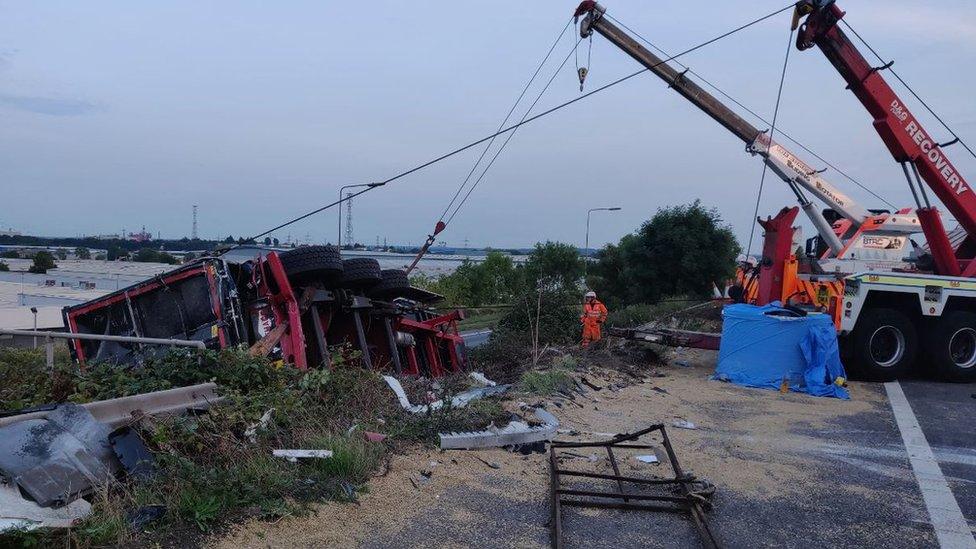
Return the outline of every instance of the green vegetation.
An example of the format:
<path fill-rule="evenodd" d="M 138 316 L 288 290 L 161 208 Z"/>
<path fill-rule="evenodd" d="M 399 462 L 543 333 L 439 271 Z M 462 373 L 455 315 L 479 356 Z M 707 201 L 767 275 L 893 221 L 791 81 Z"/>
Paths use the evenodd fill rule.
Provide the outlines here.
<path fill-rule="evenodd" d="M 588 281 L 610 308 L 637 303 L 656 303 L 666 296 L 687 295 L 694 297 L 708 297 L 713 283 L 720 283 L 734 275 L 736 257 L 741 250 L 731 231 L 722 221 L 716 210 L 703 207 L 698 200 L 692 204 L 661 209 L 635 233 L 624 236 L 617 245 L 609 245 L 600 252 L 598 262 L 590 268 Z"/>
<path fill-rule="evenodd" d="M 10 270 L 8 264 L 2 261 L 0 261 L 0 272 L 5 272 Z"/>
<path fill-rule="evenodd" d="M 180 260 L 173 256 L 165 252 L 156 250 L 149 248 L 141 248 L 132 257 L 132 261 L 139 262 L 151 262 L 171 264 L 172 265 L 180 263 Z"/>
<path fill-rule="evenodd" d="M 76 247 L 74 253 L 77 258 L 84 260 L 91 259 L 91 254 L 90 250 L 86 247 Z"/>
<path fill-rule="evenodd" d="M 565 370 L 559 369 L 552 369 L 554 370 L 542 371 L 530 370 L 523 373 L 519 386 L 523 392 L 539 395 L 549 395 L 559 392 L 568 392 L 574 389 L 574 385 L 573 380 Z"/>
<path fill-rule="evenodd" d="M 0 253 L 0 258 L 15 259 L 20 258 L 20 253 L 16 250 L 7 250 Z"/>
<path fill-rule="evenodd" d="M 33 258 L 33 263 L 29 270 L 30 273 L 45 274 L 50 269 L 56 268 L 54 257 L 50 252 L 44 251 L 38 251 Z"/>
<path fill-rule="evenodd" d="M 378 374 L 349 365 L 356 362 L 355 352 L 335 352 L 333 370 L 278 368 L 263 359 L 250 357 L 243 349 L 204 353 L 201 361 L 186 350 L 147 360 L 139 369 L 106 365 L 91 365 L 83 372 L 62 352 L 57 353 L 54 373 L 45 368 L 43 351 L 0 348 L 0 411 L 53 402 L 85 402 L 215 380 L 225 400 L 204 414 L 147 419 L 136 425 L 154 457 L 158 472 L 150 481 L 131 481 L 98 490 L 92 497 L 94 513 L 71 531 L 34 532 L 0 535 L 0 546 L 26 545 L 87 547 L 109 545 L 189 545 L 186 536 L 200 535 L 233 521 L 255 516 L 268 519 L 307 512 L 311 503 L 328 499 L 353 500 L 387 453 L 400 443 L 434 442 L 438 431 L 480 429 L 492 421 L 504 421 L 505 415 L 497 401 L 489 398 L 461 409 L 448 407 L 418 417 L 404 412 Z M 319 448 L 334 451 L 332 459 L 309 459 L 293 463 L 270 456 L 273 448 Z M 135 532 L 130 528 L 129 514 L 150 504 L 164 507 L 165 516 Z M 258 430 L 253 443 L 244 433 L 269 409 L 274 410 L 267 426 Z M 442 395 L 461 390 L 464 376 L 440 380 Z M 361 434 L 365 429 L 389 435 L 384 443 L 368 443 Z"/>

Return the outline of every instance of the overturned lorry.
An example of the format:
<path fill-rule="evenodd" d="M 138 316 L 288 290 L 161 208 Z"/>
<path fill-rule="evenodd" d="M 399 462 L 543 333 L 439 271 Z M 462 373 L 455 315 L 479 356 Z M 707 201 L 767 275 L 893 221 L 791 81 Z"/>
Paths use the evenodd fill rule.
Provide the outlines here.
<path fill-rule="evenodd" d="M 403 269 L 382 270 L 375 259 L 362 257 L 343 259 L 338 249 L 331 246 L 306 246 L 282 252 L 258 248 L 239 249 L 214 257 L 205 257 L 168 272 L 82 304 L 64 308 L 65 327 L 72 333 L 96 334 L 203 341 L 210 350 L 246 346 L 253 352 L 301 368 L 330 366 L 331 348 L 341 345 L 359 352 L 365 367 L 409 375 L 438 376 L 465 369 L 466 351 L 456 323 L 464 317 L 460 310 L 439 314 L 431 307 L 443 299 L 439 295 L 411 286 Z M 134 363 L 163 350 L 135 343 L 71 340 L 70 351 L 79 363 L 105 362 Z"/>

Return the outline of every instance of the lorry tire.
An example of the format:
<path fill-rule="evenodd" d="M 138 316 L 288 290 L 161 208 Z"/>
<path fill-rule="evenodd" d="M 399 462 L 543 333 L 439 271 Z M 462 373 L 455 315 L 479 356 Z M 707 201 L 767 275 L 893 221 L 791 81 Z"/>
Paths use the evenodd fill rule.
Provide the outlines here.
<path fill-rule="evenodd" d="M 293 249 L 283 253 L 279 256 L 290 281 L 297 283 L 322 282 L 326 284 L 337 281 L 343 274 L 343 264 L 339 250 L 333 246 L 320 246 L 305 246 Z"/>
<path fill-rule="evenodd" d="M 915 327 L 905 314 L 895 309 L 878 308 L 866 310 L 862 312 L 854 331 L 852 354 L 856 371 L 868 379 L 880 381 L 891 381 L 906 373 L 915 361 L 918 348 L 918 337 Z"/>
<path fill-rule="evenodd" d="M 969 382 L 976 381 L 976 314 L 966 311 L 949 311 L 937 320 L 926 335 L 925 346 L 926 353 L 933 361 L 937 374 L 946 381 L 961 382 Z"/>
<path fill-rule="evenodd" d="M 397 297 L 405 291 L 411 288 L 408 277 L 405 271 L 401 269 L 386 269 L 381 272 L 382 280 L 370 290 L 369 295 L 375 297 L 384 298 Z"/>
<path fill-rule="evenodd" d="M 351 258 L 343 261 L 343 265 L 344 271 L 341 280 L 340 285 L 345 288 L 354 289 L 366 289 L 374 286 L 381 281 L 381 274 L 379 265 L 376 259 L 369 258 Z"/>

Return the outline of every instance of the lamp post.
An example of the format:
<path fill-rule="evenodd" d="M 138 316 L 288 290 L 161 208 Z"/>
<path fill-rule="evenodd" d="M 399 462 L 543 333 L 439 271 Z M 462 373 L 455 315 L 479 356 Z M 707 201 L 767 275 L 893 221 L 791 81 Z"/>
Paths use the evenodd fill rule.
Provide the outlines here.
<path fill-rule="evenodd" d="M 36 307 L 32 306 L 30 309 L 33 315 L 33 329 L 36 333 L 37 329 L 37 318 L 38 310 Z M 37 339 L 36 334 L 33 338 L 33 348 L 36 349 L 37 347 Z"/>
<path fill-rule="evenodd" d="M 597 211 L 617 211 L 621 210 L 621 207 L 602 207 L 600 208 L 593 208 L 588 210 L 587 212 L 586 231 L 585 236 L 584 253 L 588 254 L 589 249 L 588 240 L 589 236 L 590 218 L 592 212 Z M 587 255 L 584 259 L 584 278 L 587 272 L 589 260 Z"/>
<path fill-rule="evenodd" d="M 621 210 L 621 207 L 604 207 L 600 208 L 595 208 L 589 209 L 587 213 L 586 230 L 585 242 L 584 249 L 587 250 L 589 249 L 588 243 L 588 239 L 590 222 L 590 216 L 592 212 L 597 211 L 617 211 Z"/>
<path fill-rule="evenodd" d="M 385 182 L 375 182 L 377 183 L 359 184 L 347 185 L 340 187 L 339 192 L 338 224 L 338 233 L 337 246 L 341 251 L 342 247 L 342 210 L 341 203 L 343 196 L 343 192 L 345 189 L 367 187 L 371 188 L 378 187 L 385 185 Z"/>

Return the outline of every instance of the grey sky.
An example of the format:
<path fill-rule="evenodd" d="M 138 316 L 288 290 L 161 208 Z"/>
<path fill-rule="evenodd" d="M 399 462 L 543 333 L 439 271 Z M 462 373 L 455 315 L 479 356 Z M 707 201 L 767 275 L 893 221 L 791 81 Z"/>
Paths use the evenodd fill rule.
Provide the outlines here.
<path fill-rule="evenodd" d="M 200 232 L 205 237 L 252 234 L 335 198 L 339 185 L 381 180 L 493 131 L 575 7 L 573 0 L 520 2 L 182 2 L 0 2 L 0 224 L 33 233 L 64 235 L 105 233 L 144 226 L 171 238 L 189 234 L 192 203 L 200 204 Z M 442 239 L 453 245 L 522 246 L 549 239 L 582 243 L 586 208 L 619 205 L 624 211 L 594 217 L 590 243 L 609 242 L 634 229 L 659 207 L 695 200 L 717 207 L 743 240 L 747 238 L 762 163 L 744 153 L 741 143 L 650 75 L 643 75 L 521 129 Z M 971 104 L 976 76 L 976 12 L 971 1 L 846 0 L 849 20 L 970 143 L 976 146 L 976 117 Z M 818 50 L 793 51 L 778 125 L 898 205 L 911 206 L 911 194 L 865 113 Z M 371 242 L 379 235 L 397 243 L 421 242 L 478 154 L 474 150 L 367 195 L 354 204 L 356 240 Z M 788 32 L 789 12 L 682 60 L 762 114 L 771 114 Z M 778 0 L 721 3 L 711 0 L 605 1 L 609 13 L 672 52 L 692 45 L 786 4 Z M 596 35 L 587 90 L 640 68 Z M 336 214 L 332 209 L 275 236 L 335 240 Z M 580 94 L 572 60 L 539 105 L 539 109 Z M 769 178 L 760 213 L 771 214 L 794 201 L 781 182 Z M 956 145 L 948 153 L 963 175 L 976 184 L 976 162 Z M 829 178 L 871 207 L 880 205 L 830 171 Z M 948 135 L 909 101 L 934 136 Z M 568 33 L 553 56 L 559 61 L 572 47 Z"/>

